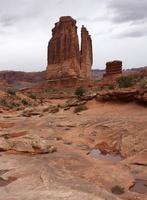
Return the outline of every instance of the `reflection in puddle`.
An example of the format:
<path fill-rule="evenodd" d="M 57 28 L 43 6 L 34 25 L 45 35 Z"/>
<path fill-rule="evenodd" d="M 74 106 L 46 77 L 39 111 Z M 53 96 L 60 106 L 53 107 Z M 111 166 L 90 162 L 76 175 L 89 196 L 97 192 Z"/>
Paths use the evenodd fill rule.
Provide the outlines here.
<path fill-rule="evenodd" d="M 143 194 L 147 193 L 147 180 L 135 179 L 135 184 L 134 182 L 133 186 L 130 187 L 130 191 L 139 193 Z"/>
<path fill-rule="evenodd" d="M 93 149 L 92 151 L 91 149 L 90 155 L 95 158 L 99 160 L 103 160 L 116 161 L 121 161 L 123 159 L 120 155 L 116 154 L 102 154 L 100 150 L 98 149 Z"/>

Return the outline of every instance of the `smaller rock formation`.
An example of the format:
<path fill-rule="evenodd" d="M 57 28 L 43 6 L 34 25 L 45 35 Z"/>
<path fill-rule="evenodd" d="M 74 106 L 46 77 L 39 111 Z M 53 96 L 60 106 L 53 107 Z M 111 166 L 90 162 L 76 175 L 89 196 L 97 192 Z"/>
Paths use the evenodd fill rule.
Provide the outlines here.
<path fill-rule="evenodd" d="M 104 77 L 112 76 L 122 74 L 122 62 L 123 61 L 115 60 L 111 62 L 107 62 L 106 65 L 106 74 L 105 72 Z"/>
<path fill-rule="evenodd" d="M 34 134 L 30 135 L 21 137 L 17 137 L 13 139 L 14 138 L 10 139 L 8 137 L 8 139 L 4 137 L 0 137 L 0 151 L 13 151 L 25 153 L 32 153 L 41 154 L 52 153 L 56 151 L 57 151 L 56 147 L 55 147 L 49 143 L 50 142 L 46 139 L 44 139 Z"/>

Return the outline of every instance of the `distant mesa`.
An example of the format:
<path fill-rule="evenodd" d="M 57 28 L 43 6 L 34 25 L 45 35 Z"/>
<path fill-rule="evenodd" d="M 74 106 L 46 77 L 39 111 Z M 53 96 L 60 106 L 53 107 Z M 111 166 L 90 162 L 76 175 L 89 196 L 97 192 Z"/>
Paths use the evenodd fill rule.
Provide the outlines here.
<path fill-rule="evenodd" d="M 106 63 L 106 73 L 102 76 L 107 77 L 117 75 L 122 74 L 122 61 L 116 60 L 109 62 Z"/>
<path fill-rule="evenodd" d="M 91 70 L 93 59 L 92 46 L 92 42 L 91 37 L 88 32 L 86 28 L 82 25 L 81 32 L 81 47 L 79 44 L 79 40 L 77 32 L 76 21 L 72 17 L 68 16 L 64 16 L 59 19 L 59 22 L 55 23 L 55 27 L 52 30 L 52 37 L 49 42 L 48 45 L 48 64 L 46 72 L 46 77 L 48 81 L 68 80 L 77 79 L 90 80 L 91 76 Z"/>

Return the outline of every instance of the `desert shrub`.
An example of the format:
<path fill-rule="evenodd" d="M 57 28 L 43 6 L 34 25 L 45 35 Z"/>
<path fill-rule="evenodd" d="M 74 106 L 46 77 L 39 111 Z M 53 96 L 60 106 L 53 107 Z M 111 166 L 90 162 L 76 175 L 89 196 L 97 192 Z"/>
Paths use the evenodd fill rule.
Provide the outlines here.
<path fill-rule="evenodd" d="M 87 106 L 83 105 L 78 105 L 80 106 L 76 106 L 74 110 L 74 114 L 75 113 L 81 112 L 88 109 Z"/>
<path fill-rule="evenodd" d="M 130 87 L 134 84 L 133 77 L 129 76 L 120 76 L 122 77 L 118 78 L 117 83 L 118 81 L 118 86 L 121 88 L 126 88 Z"/>
<path fill-rule="evenodd" d="M 20 104 L 13 102 L 8 102 L 4 99 L 1 99 L 0 101 L 0 105 L 6 107 L 10 109 L 17 108 L 21 105 Z"/>
<path fill-rule="evenodd" d="M 95 92 L 103 90 L 102 89 L 102 87 L 96 87 L 94 90 Z"/>
<path fill-rule="evenodd" d="M 124 188 L 118 185 L 115 186 L 111 188 L 111 192 L 114 194 L 116 194 L 120 195 L 124 193 Z"/>
<path fill-rule="evenodd" d="M 1 99 L 0 101 L 0 105 L 7 107 L 8 107 L 8 104 L 6 100 L 5 99 Z"/>
<path fill-rule="evenodd" d="M 16 108 L 20 106 L 20 104 L 18 103 L 12 102 L 11 105 L 12 108 Z"/>
<path fill-rule="evenodd" d="M 109 90 L 110 90 L 114 89 L 114 86 L 113 85 L 109 85 L 107 86 Z"/>
<path fill-rule="evenodd" d="M 29 93 L 29 98 L 36 100 L 36 95 L 32 93 L 30 95 Z"/>
<path fill-rule="evenodd" d="M 26 99 L 22 99 L 22 101 L 21 101 L 23 105 L 28 105 L 28 101 Z"/>
<path fill-rule="evenodd" d="M 7 90 L 7 93 L 11 95 L 15 96 L 16 94 L 15 90 L 11 89 Z"/>
<path fill-rule="evenodd" d="M 114 86 L 112 85 L 107 85 L 102 88 L 103 89 L 110 90 L 114 89 Z"/>
<path fill-rule="evenodd" d="M 83 96 L 85 94 L 86 90 L 86 89 L 82 87 L 78 87 L 75 91 L 75 95 L 79 98 Z"/>
<path fill-rule="evenodd" d="M 143 78 L 145 79 L 142 79 L 140 83 L 140 87 L 144 89 L 147 88 L 147 79 Z"/>

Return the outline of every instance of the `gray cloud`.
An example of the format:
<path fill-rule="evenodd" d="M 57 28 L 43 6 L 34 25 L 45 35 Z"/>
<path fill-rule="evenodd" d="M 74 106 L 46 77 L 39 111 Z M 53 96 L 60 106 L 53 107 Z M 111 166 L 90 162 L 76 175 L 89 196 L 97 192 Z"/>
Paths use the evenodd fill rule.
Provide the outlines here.
<path fill-rule="evenodd" d="M 15 23 L 19 21 L 20 21 L 21 17 L 20 15 L 4 15 L 0 17 L 0 24 L 3 26 L 11 26 Z"/>
<path fill-rule="evenodd" d="M 107 8 L 109 12 L 110 18 L 113 22 L 118 23 L 125 23 L 123 22 L 132 23 L 136 23 L 140 22 L 144 23 L 144 22 L 147 18 L 147 1 L 145 0 L 125 0 L 121 1 L 115 0 L 110 0 L 107 6 Z"/>
<path fill-rule="evenodd" d="M 119 34 L 117 36 L 118 38 L 122 37 L 120 38 L 134 38 L 143 37 L 147 37 L 147 30 L 129 30 L 131 31 L 126 31 Z"/>
<path fill-rule="evenodd" d="M 5 65 L 9 67 L 8 69 L 26 70 L 30 71 L 37 70 L 44 70 L 46 66 L 46 54 L 47 44 L 51 36 L 51 30 L 53 27 L 55 22 L 57 22 L 60 16 L 66 15 L 70 15 L 77 20 L 78 32 L 82 24 L 86 26 L 92 36 L 93 41 L 94 59 L 94 67 L 104 68 L 106 60 L 117 59 L 123 59 L 126 66 L 140 65 L 147 65 L 145 52 L 147 51 L 147 39 L 146 34 L 147 26 L 146 22 L 147 18 L 147 0 L 79 0 L 5 0 L 0 0 L 0 43 L 4 44 L 0 46 L 0 70 L 5 69 Z M 139 51 L 137 52 L 134 46 L 138 46 Z M 128 46 L 128 40 L 130 45 Z M 17 66 L 19 67 L 12 67 Z"/>

